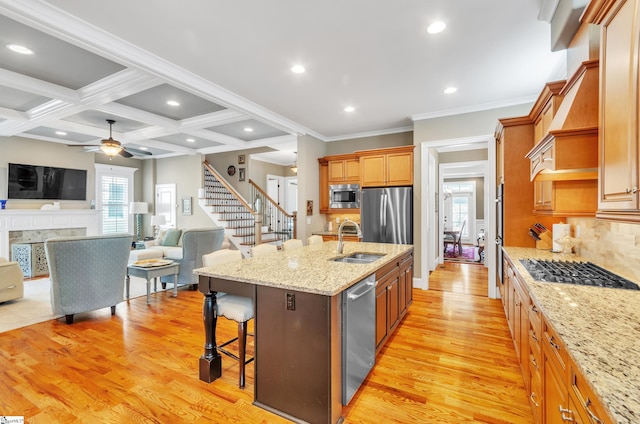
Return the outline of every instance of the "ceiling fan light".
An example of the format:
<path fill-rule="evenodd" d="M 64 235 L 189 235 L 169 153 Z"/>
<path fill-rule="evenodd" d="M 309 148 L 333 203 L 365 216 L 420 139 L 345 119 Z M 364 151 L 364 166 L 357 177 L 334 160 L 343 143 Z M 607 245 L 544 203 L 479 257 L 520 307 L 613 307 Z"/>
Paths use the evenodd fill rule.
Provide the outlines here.
<path fill-rule="evenodd" d="M 100 148 L 106 155 L 110 156 L 114 156 L 118 154 L 119 154 L 122 149 L 121 145 L 118 142 L 118 144 L 111 142 L 103 142 L 100 147 Z"/>

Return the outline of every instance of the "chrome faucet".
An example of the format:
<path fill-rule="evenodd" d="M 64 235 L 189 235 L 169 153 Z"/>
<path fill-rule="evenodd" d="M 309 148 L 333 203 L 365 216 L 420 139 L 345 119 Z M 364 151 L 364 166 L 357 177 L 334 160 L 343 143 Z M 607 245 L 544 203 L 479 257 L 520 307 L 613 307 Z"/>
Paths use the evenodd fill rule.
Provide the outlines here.
<path fill-rule="evenodd" d="M 342 254 L 344 245 L 343 242 L 343 236 L 342 232 L 344 225 L 348 222 L 349 222 L 355 225 L 357 230 L 357 234 L 358 238 L 362 238 L 362 234 L 359 225 L 355 222 L 349 219 L 345 219 L 340 225 L 338 229 L 338 244 L 337 251 L 338 249 L 338 254 Z"/>

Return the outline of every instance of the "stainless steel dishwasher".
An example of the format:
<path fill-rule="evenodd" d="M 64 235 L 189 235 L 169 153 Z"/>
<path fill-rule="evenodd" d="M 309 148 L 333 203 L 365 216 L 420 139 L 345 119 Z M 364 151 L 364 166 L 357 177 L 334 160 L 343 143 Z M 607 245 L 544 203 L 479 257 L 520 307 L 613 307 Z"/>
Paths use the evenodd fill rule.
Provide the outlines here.
<path fill-rule="evenodd" d="M 375 361 L 375 290 L 376 282 L 374 273 L 354 285 L 342 293 L 342 310 L 343 314 L 342 327 L 342 383 L 342 405 L 347 405 L 366 377 L 373 366 Z"/>

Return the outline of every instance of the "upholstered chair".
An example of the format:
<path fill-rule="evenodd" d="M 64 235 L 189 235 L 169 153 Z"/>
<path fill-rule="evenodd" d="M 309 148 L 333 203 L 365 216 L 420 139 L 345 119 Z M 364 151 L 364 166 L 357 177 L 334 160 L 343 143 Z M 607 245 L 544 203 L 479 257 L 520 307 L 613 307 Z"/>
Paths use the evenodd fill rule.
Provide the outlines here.
<path fill-rule="evenodd" d="M 303 247 L 303 243 L 302 240 L 296 239 L 291 239 L 282 243 L 282 249 L 285 250 L 291 250 Z"/>
<path fill-rule="evenodd" d="M 255 246 L 251 247 L 250 251 L 251 253 L 251 257 L 258 257 L 263 256 L 277 252 L 277 246 L 270 244 L 262 244 Z"/>
<path fill-rule="evenodd" d="M 238 326 L 238 336 L 221 344 L 216 345 L 216 349 L 239 362 L 239 388 L 245 387 L 245 366 L 253 360 L 253 358 L 246 360 L 247 322 L 254 317 L 253 299 L 247 297 L 225 294 L 219 291 L 216 295 L 216 317 L 223 316 L 230 320 L 236 321 Z M 210 266 L 228 264 L 242 261 L 242 255 L 240 251 L 236 250 L 219 250 L 203 256 L 203 266 Z M 226 350 L 225 347 L 238 340 L 238 356 Z"/>
<path fill-rule="evenodd" d="M 0 257 L 0 302 L 4 302 L 22 298 L 24 294 L 23 272 L 17 262 L 10 262 L 5 259 Z"/>
<path fill-rule="evenodd" d="M 198 283 L 197 278 L 193 273 L 194 269 L 202 267 L 202 259 L 203 255 L 220 249 L 224 238 L 224 227 L 210 227 L 212 228 L 188 229 L 183 231 L 182 236 L 182 249 L 172 249 L 165 255 L 164 259 L 170 260 L 179 263 L 178 285 L 192 285 L 195 289 Z M 164 289 L 167 283 L 174 284 L 173 276 L 160 277 Z"/>
<path fill-rule="evenodd" d="M 51 303 L 54 314 L 65 314 L 67 324 L 73 323 L 74 314 L 90 311 L 107 307 L 111 307 L 111 315 L 115 314 L 116 305 L 123 301 L 124 287 L 127 270 L 127 265 L 133 237 L 127 234 L 80 237 L 62 237 L 45 240 L 45 248 L 51 283 Z"/>
<path fill-rule="evenodd" d="M 307 238 L 307 245 L 312 245 L 321 244 L 323 243 L 323 239 L 322 236 L 318 235 L 313 235 Z"/>

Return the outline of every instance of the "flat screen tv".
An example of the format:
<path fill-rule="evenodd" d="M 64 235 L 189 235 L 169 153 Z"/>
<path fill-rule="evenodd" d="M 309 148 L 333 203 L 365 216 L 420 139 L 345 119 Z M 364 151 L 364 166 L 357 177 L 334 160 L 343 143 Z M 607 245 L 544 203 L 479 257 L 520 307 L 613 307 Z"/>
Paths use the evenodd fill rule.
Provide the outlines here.
<path fill-rule="evenodd" d="M 33 199 L 56 200 L 86 200 L 87 171 L 86 170 L 8 163 L 8 199 Z"/>

